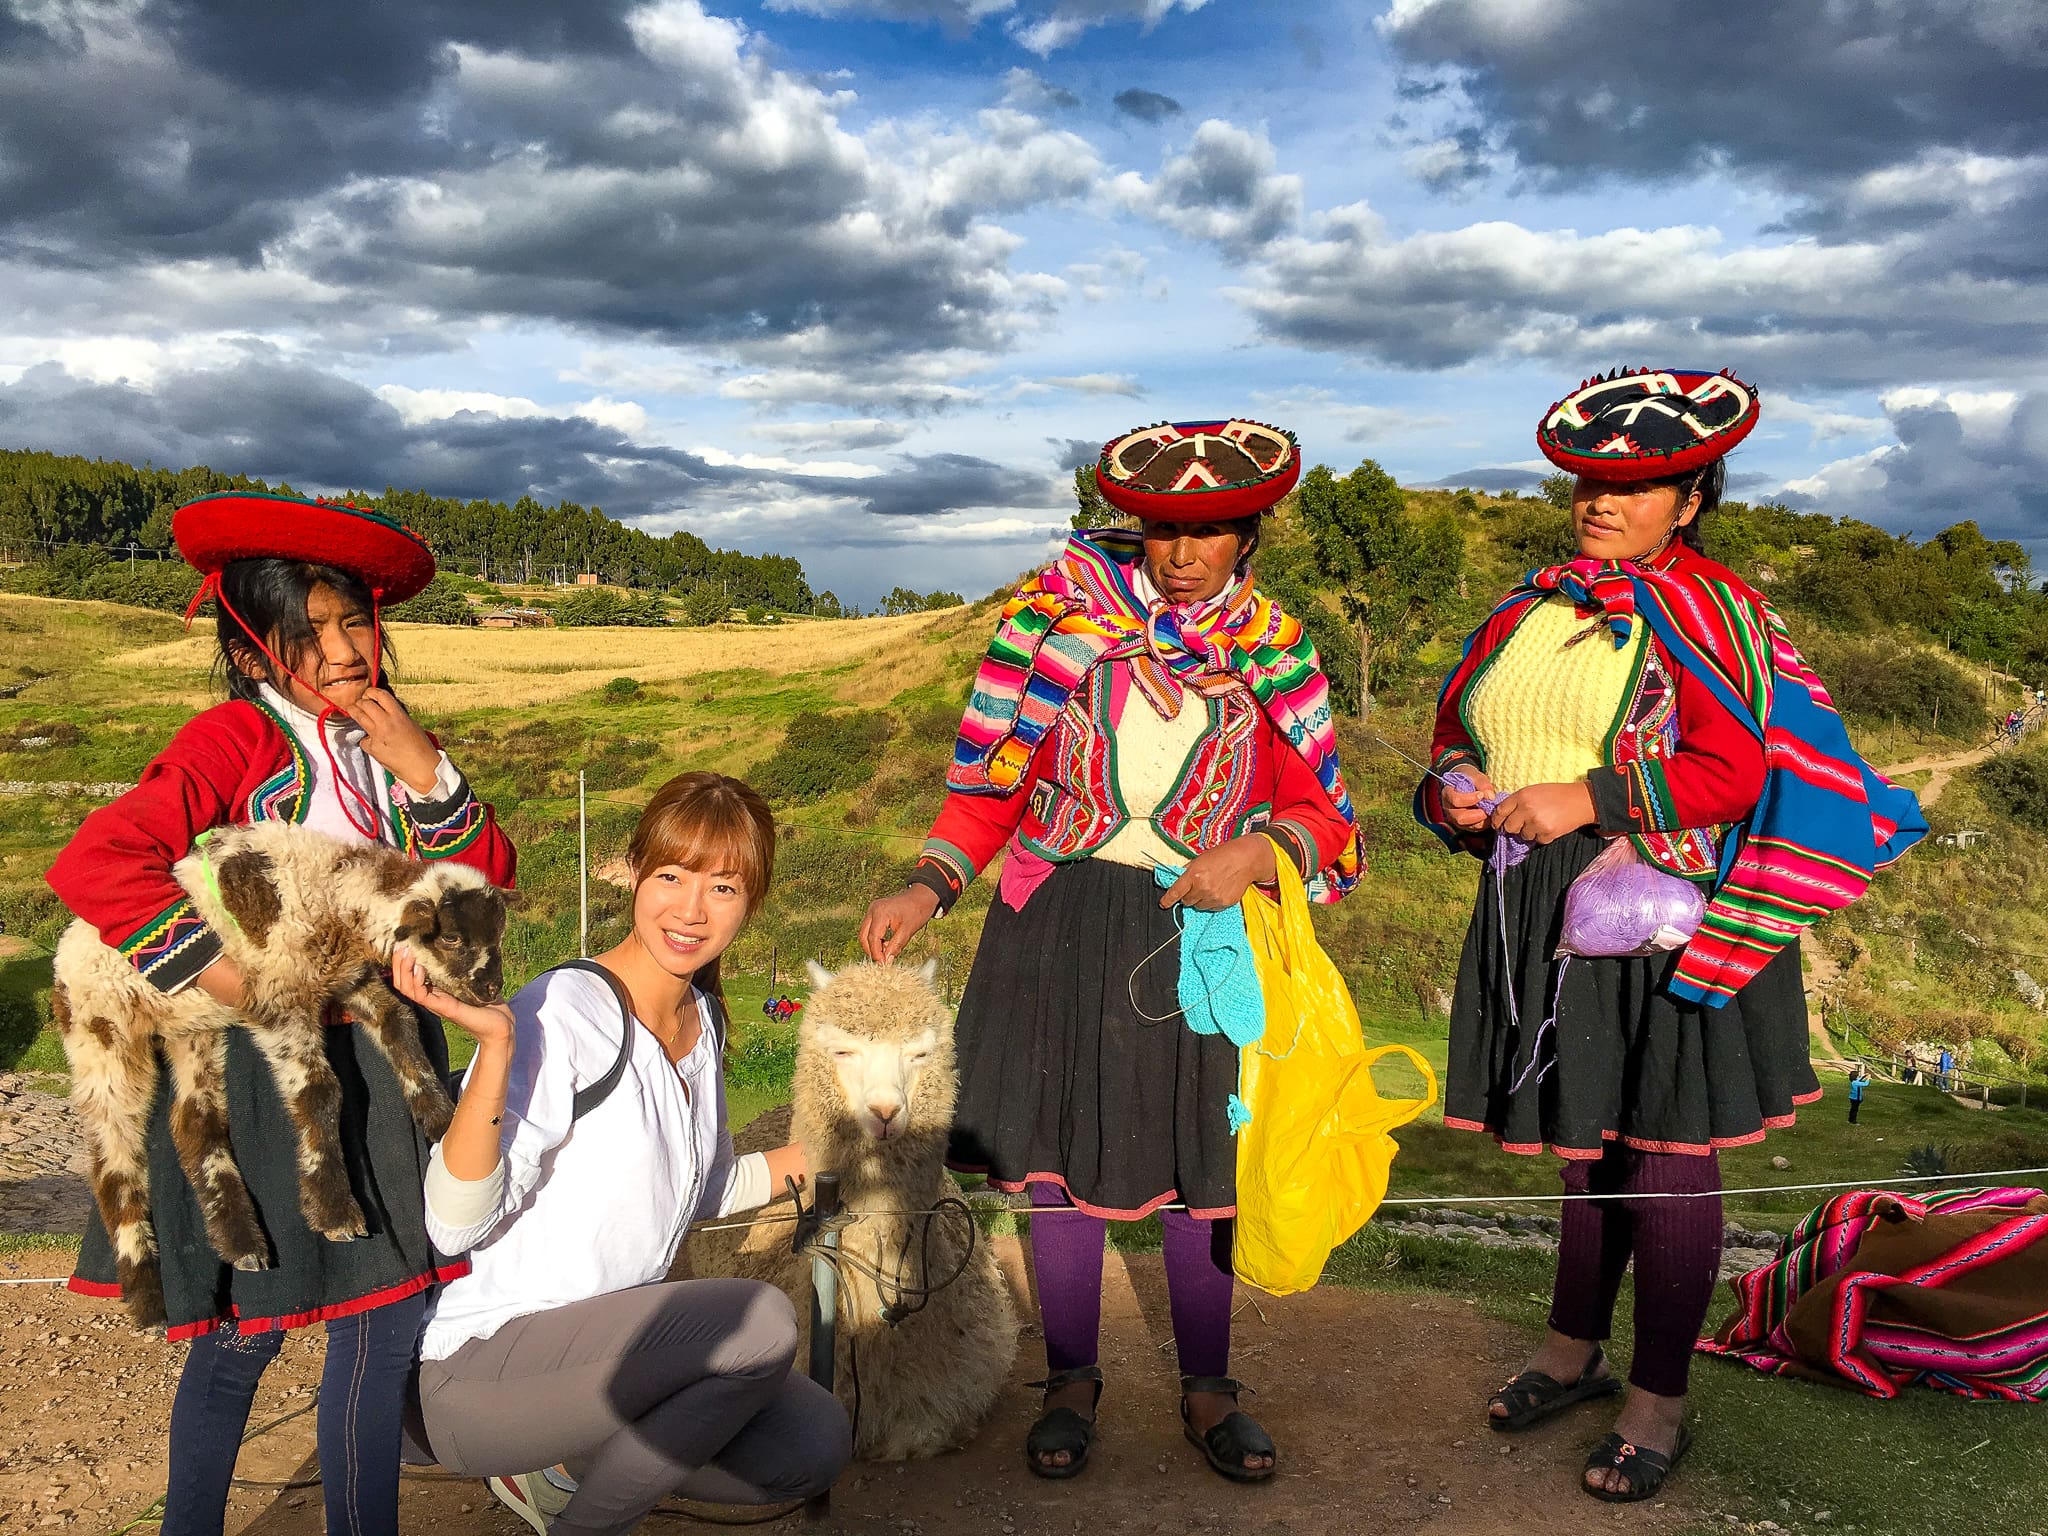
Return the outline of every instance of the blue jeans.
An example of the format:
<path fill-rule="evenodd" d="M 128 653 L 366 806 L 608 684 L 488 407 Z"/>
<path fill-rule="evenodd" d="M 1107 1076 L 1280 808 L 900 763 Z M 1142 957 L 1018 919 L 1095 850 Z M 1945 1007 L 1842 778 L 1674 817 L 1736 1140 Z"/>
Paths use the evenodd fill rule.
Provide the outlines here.
<path fill-rule="evenodd" d="M 317 1438 L 327 1529 L 331 1536 L 396 1536 L 402 1406 L 428 1298 L 422 1294 L 330 1322 L 318 1409 Z M 283 1331 L 246 1334 L 224 1329 L 193 1339 L 174 1400 L 170 1428 L 170 1471 L 162 1529 L 164 1536 L 221 1536 L 230 1484 L 260 1378 L 282 1346 Z"/>

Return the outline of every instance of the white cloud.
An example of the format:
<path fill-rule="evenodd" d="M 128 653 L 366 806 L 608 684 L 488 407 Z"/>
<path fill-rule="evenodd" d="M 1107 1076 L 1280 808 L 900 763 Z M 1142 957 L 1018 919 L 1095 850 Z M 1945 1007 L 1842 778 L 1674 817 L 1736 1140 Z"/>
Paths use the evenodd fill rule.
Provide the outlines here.
<path fill-rule="evenodd" d="M 1276 150 L 1263 130 L 1251 130 L 1223 120 L 1213 118 L 1198 125 L 1185 152 L 1168 156 L 1158 175 L 1149 182 L 1133 171 L 1120 174 L 1111 185 L 1115 197 L 1129 211 L 1154 220 L 1192 240 L 1214 244 L 1232 256 L 1245 257 L 1289 233 L 1300 221 L 1303 195 L 1300 176 L 1279 171 Z"/>
<path fill-rule="evenodd" d="M 991 16 L 1009 16 L 1008 29 L 1014 40 L 1042 57 L 1071 44 L 1093 29 L 1117 22 L 1137 22 L 1148 31 L 1173 13 L 1201 10 L 1209 0 L 1052 0 L 1048 3 L 1025 3 L 1020 13 L 1019 0 L 765 0 L 769 9 L 821 16 L 848 15 L 902 21 L 938 23 L 957 33 L 967 31 Z"/>
<path fill-rule="evenodd" d="M 759 440 L 791 448 L 801 452 L 815 452 L 827 449 L 850 451 L 891 447 L 902 442 L 910 433 L 901 423 L 870 417 L 824 421 L 760 422 L 746 428 L 749 435 Z"/>

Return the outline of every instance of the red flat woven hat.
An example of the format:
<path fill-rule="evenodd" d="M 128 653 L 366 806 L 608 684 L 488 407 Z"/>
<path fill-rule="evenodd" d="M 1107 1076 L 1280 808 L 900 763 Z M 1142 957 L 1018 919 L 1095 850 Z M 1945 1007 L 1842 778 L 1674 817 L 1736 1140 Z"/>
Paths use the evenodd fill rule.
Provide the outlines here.
<path fill-rule="evenodd" d="M 329 565 L 355 575 L 372 588 L 382 605 L 395 604 L 417 594 L 431 582 L 437 568 L 431 550 L 419 537 L 395 521 L 370 510 L 344 503 L 306 500 L 263 493 L 231 491 L 206 495 L 179 508 L 172 518 L 172 535 L 183 557 L 204 575 L 215 576 L 231 561 L 255 558 L 277 558 Z"/>
<path fill-rule="evenodd" d="M 1096 469 L 1096 482 L 1103 497 L 1120 512 L 1146 520 L 1180 522 L 1226 521 L 1271 510 L 1298 482 L 1302 469 L 1295 436 L 1283 430 L 1249 420 L 1152 424 L 1106 444 Z"/>
<path fill-rule="evenodd" d="M 1576 391 L 1551 407 L 1538 430 L 1539 449 L 1551 462 L 1570 473 L 1607 481 L 1658 479 L 1691 472 L 1727 454 L 1756 426 L 1761 406 L 1756 391 L 1729 372 L 1713 373 L 1689 370 L 1646 370 L 1621 370 L 1585 381 Z"/>

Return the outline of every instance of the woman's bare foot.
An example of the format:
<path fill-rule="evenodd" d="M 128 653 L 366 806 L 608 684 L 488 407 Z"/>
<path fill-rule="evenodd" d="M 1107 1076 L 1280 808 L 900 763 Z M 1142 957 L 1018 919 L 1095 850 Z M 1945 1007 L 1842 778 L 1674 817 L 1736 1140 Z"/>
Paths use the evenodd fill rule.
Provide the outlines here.
<path fill-rule="evenodd" d="M 1668 1456 L 1676 1450 L 1684 1417 L 1685 1397 L 1660 1396 L 1631 1385 L 1613 1430 L 1627 1443 Z M 1628 1490 L 1628 1482 L 1619 1471 L 1610 1467 L 1589 1467 L 1585 1474 L 1587 1488 L 1621 1494 Z"/>

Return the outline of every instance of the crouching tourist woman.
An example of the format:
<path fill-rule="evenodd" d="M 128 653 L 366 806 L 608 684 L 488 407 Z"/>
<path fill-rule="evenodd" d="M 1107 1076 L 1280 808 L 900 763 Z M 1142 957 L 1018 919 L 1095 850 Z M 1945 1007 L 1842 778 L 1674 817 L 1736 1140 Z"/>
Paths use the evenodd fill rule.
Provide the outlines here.
<path fill-rule="evenodd" d="M 976 680 L 940 811 L 908 888 L 871 905 L 861 935 L 870 958 L 889 961 L 1007 845 L 1001 879 L 962 999 L 956 1034 L 961 1083 L 950 1159 L 1040 1207 L 1029 1233 L 1049 1369 L 1043 1413 L 1025 1441 L 1028 1466 L 1048 1479 L 1078 1475 L 1089 1454 L 1103 1378 L 1097 1356 L 1106 1222 L 1160 1212 L 1186 1434 L 1220 1475 L 1248 1482 L 1272 1476 L 1278 1453 L 1264 1429 L 1236 1404 L 1241 1385 L 1228 1375 L 1237 1158 L 1231 1119 L 1240 1048 L 1224 1033 L 1197 1033 L 1181 1020 L 1181 908 L 1221 912 L 1291 860 L 1319 899 L 1334 900 L 1360 873 L 1357 830 L 1339 771 L 1324 676 L 1302 627 L 1256 589 L 1250 567 L 1260 521 L 1298 479 L 1301 461 L 1290 434 L 1243 421 L 1148 427 L 1108 445 L 1096 470 L 1102 494 L 1143 529 L 1085 531 L 1011 599 Z"/>
<path fill-rule="evenodd" d="M 799 1335 L 787 1296 L 767 1284 L 723 1278 L 664 1283 L 689 1222 L 753 1208 L 805 1171 L 799 1147 L 735 1158 L 725 1117 L 718 959 L 767 894 L 775 835 L 768 806 L 744 783 L 712 773 L 687 773 L 662 786 L 641 817 L 627 850 L 634 881 L 630 934 L 612 951 L 541 975 L 503 1008 L 470 1007 L 432 988 L 404 955 L 393 968 L 400 991 L 474 1034 L 478 1043 L 448 1136 L 437 1146 L 425 1183 L 427 1226 L 445 1252 L 470 1251 L 471 1272 L 438 1294 L 421 1337 L 420 1406 L 428 1443 L 441 1466 L 486 1478 L 493 1493 L 541 1534 L 628 1532 L 670 1495 L 739 1505 L 802 1500 L 828 1487 L 851 1455 L 850 1426 L 835 1398 L 792 1368 Z"/>
<path fill-rule="evenodd" d="M 1761 595 L 1701 551 L 1701 523 L 1719 501 L 1726 454 L 1758 420 L 1756 394 L 1729 375 L 1641 370 L 1590 381 L 1551 410 L 1538 434 L 1542 452 L 1577 478 L 1570 509 L 1579 558 L 1531 575 L 1473 636 L 1444 689 L 1417 813 L 1450 843 L 1488 859 L 1462 955 L 1450 1028 L 1445 1125 L 1491 1132 L 1509 1152 L 1560 1154 L 1567 1195 L 1548 1336 L 1526 1369 L 1494 1395 L 1487 1412 L 1495 1430 L 1518 1431 L 1621 1388 L 1602 1355 L 1620 1288 L 1633 1259 L 1635 1304 L 1629 1397 L 1582 1472 L 1587 1494 L 1617 1503 L 1655 1496 L 1691 1443 L 1684 1416 L 1690 1359 L 1717 1279 L 1722 1229 L 1718 1148 L 1756 1143 L 1821 1094 L 1811 1066 L 1797 939 L 1805 924 L 1854 898 L 1926 829 L 1913 798 L 1864 767 L 1823 691 Z"/>

